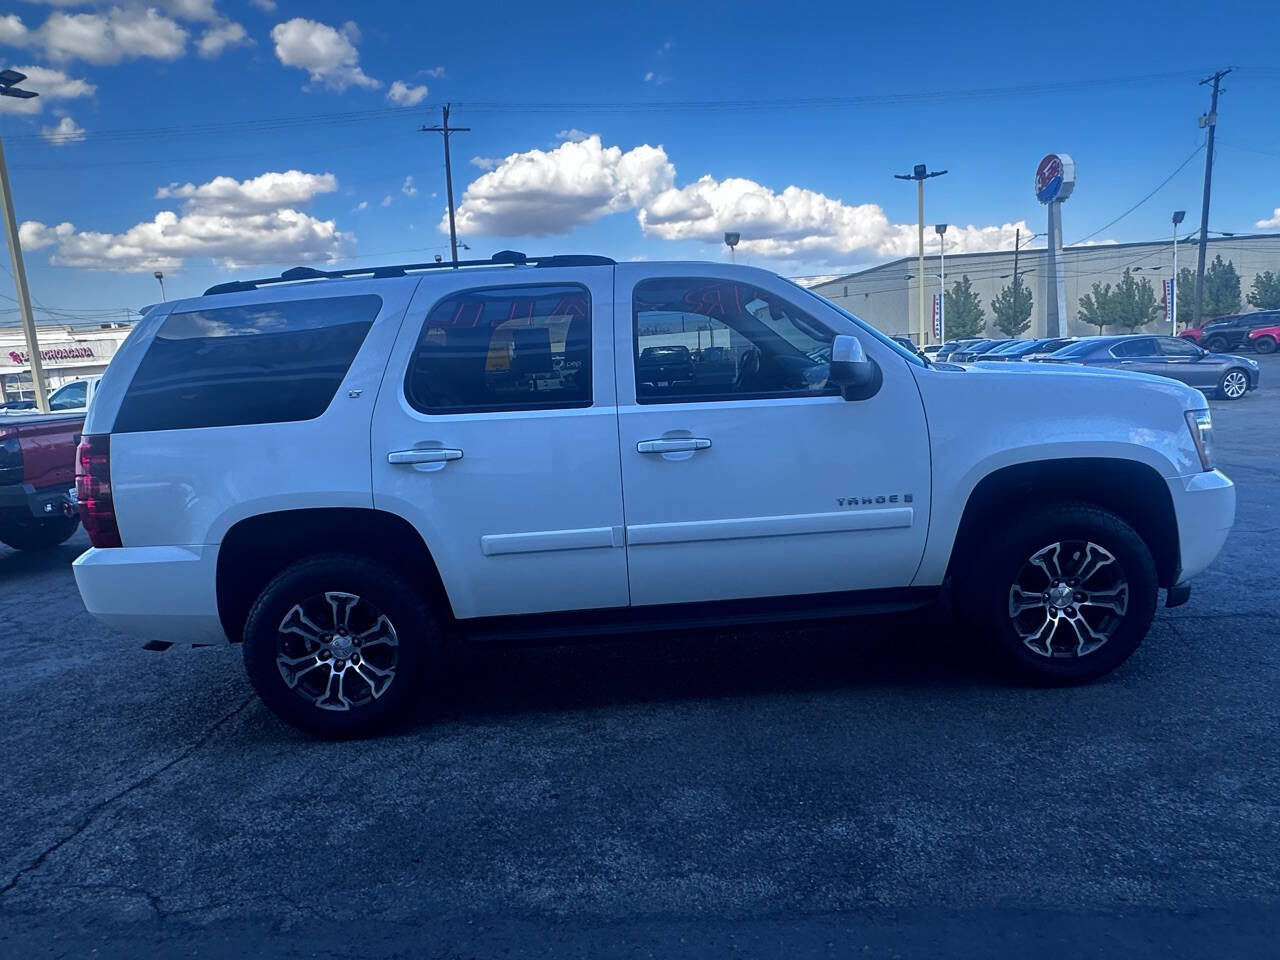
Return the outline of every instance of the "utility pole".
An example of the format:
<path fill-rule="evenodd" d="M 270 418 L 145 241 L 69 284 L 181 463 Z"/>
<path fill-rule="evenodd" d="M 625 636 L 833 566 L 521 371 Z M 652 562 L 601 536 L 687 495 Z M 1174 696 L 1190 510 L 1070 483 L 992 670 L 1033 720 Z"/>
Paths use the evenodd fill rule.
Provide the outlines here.
<path fill-rule="evenodd" d="M 918 244 L 919 320 L 919 343 L 921 348 L 929 342 L 926 335 L 925 310 L 924 204 L 924 180 L 947 174 L 947 170 L 928 172 L 926 164 L 916 164 L 910 175 L 894 175 L 895 179 L 916 181 L 918 198 Z"/>
<path fill-rule="evenodd" d="M 449 127 L 450 103 L 442 106 L 442 124 L 438 126 L 424 126 L 420 128 L 420 132 L 438 132 L 443 135 L 449 224 L 451 245 L 452 263 L 456 266 L 458 262 L 458 247 L 455 223 L 455 211 L 451 172 L 450 145 L 450 135 L 459 132 L 469 132 L 471 128 Z"/>
<path fill-rule="evenodd" d="M 1211 103 L 1209 113 L 1201 117 L 1201 126 L 1208 126 L 1205 169 L 1202 203 L 1202 212 L 1198 250 L 1198 259 L 1194 298 L 1194 325 L 1198 327 L 1201 323 L 1203 312 L 1203 292 L 1213 159 L 1220 82 L 1222 78 L 1231 72 L 1233 68 L 1218 71 L 1201 81 L 1201 85 L 1212 84 Z"/>
<path fill-rule="evenodd" d="M 26 341 L 37 409 L 44 413 L 49 412 L 48 394 L 23 259 L 2 141 L 0 139 L 0 203 L 3 207 L 6 237 L 9 249 L 21 320 Z M 0 72 L 0 95 L 20 99 L 30 99 L 38 96 L 37 92 L 19 89 L 16 85 L 27 79 L 26 74 L 7 69 Z"/>

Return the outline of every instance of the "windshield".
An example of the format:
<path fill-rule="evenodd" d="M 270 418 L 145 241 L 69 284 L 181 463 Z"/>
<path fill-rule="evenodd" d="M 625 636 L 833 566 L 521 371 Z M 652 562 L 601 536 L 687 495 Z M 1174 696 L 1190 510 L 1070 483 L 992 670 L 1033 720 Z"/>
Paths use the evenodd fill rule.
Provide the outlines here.
<path fill-rule="evenodd" d="M 830 300 L 786 278 L 780 278 L 792 286 L 832 309 L 855 324 L 861 329 L 889 348 L 909 362 L 922 367 L 930 366 L 930 361 L 923 358 L 913 351 L 909 351 L 885 334 L 876 329 L 869 324 L 845 310 Z"/>
<path fill-rule="evenodd" d="M 1054 358 L 1083 356 L 1091 352 L 1097 345 L 1095 341 L 1091 339 L 1086 339 L 1067 345 L 1049 355 Z"/>

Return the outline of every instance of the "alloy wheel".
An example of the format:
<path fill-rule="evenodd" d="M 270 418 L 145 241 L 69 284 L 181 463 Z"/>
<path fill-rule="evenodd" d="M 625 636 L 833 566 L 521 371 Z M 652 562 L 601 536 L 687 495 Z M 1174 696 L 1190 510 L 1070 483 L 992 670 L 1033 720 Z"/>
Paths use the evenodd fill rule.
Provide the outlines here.
<path fill-rule="evenodd" d="M 309 597 L 291 607 L 281 621 L 278 629 L 276 665 L 287 686 L 316 708 L 332 711 L 348 711 L 366 705 L 383 696 L 394 682 L 399 656 L 399 639 L 390 619 L 368 600 L 351 593 L 331 591 Z"/>
<path fill-rule="evenodd" d="M 1058 541 L 1038 550 L 1023 564 L 1009 591 L 1008 613 L 1015 630 L 1025 646 L 1035 654 L 1048 658 L 1083 657 L 1097 650 L 1110 640 L 1124 619 L 1129 603 L 1129 587 L 1122 565 L 1112 553 L 1095 543 L 1087 541 Z"/>
<path fill-rule="evenodd" d="M 1246 376 L 1238 370 L 1234 370 L 1227 373 L 1224 378 L 1222 388 L 1227 397 L 1231 399 L 1238 399 L 1246 393 L 1248 384 Z"/>

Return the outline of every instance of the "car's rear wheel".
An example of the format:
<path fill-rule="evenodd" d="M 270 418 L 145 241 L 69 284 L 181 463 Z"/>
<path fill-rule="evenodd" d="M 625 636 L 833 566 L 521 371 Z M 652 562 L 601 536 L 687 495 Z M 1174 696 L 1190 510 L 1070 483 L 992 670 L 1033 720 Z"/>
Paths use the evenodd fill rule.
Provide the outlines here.
<path fill-rule="evenodd" d="M 977 629 L 992 640 L 1004 663 L 1023 679 L 1044 684 L 1082 683 L 1101 677 L 1123 663 L 1139 646 L 1152 621 L 1159 590 L 1152 553 L 1135 531 L 1115 514 L 1088 504 L 1064 502 L 1030 513 L 993 541 L 970 566 L 974 572 L 960 578 L 957 587 L 968 594 L 959 608 L 970 611 Z"/>
<path fill-rule="evenodd" d="M 50 549 L 63 543 L 75 533 L 79 525 L 79 518 L 73 515 L 38 518 L 29 518 L 8 519 L 0 521 L 0 541 L 17 550 L 32 551 Z"/>
<path fill-rule="evenodd" d="M 1244 396 L 1248 390 L 1248 378 L 1246 373 L 1238 368 L 1233 368 L 1225 372 L 1219 384 L 1219 395 L 1225 399 L 1236 400 Z"/>
<path fill-rule="evenodd" d="M 389 567 L 360 556 L 332 554 L 306 559 L 284 570 L 265 587 L 248 615 L 244 632 L 244 660 L 251 683 L 266 705 L 284 721 L 317 736 L 340 738 L 376 732 L 394 721 L 423 681 L 424 666 L 438 651 L 438 633 L 420 594 Z"/>
<path fill-rule="evenodd" d="M 1227 340 L 1220 336 L 1211 336 L 1205 341 L 1203 345 L 1206 350 L 1211 353 L 1219 353 L 1227 349 L 1228 345 Z"/>
<path fill-rule="evenodd" d="M 1253 342 L 1254 350 L 1261 354 L 1269 354 L 1274 352 L 1278 346 L 1276 337 L 1268 335 L 1264 335 L 1256 338 Z"/>

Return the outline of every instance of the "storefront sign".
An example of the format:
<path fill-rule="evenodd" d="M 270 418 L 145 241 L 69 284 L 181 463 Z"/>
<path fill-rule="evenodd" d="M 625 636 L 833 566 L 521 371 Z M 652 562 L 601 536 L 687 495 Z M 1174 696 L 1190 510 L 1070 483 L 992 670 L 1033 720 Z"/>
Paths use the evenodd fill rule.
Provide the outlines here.
<path fill-rule="evenodd" d="M 119 344 L 114 340 L 95 340 L 93 341 L 76 341 L 53 344 L 41 345 L 40 356 L 43 364 L 51 366 L 70 366 L 109 360 Z M 24 348 L 6 348 L 0 356 L 0 366 L 15 366 L 26 367 L 30 362 L 30 353 Z"/>

